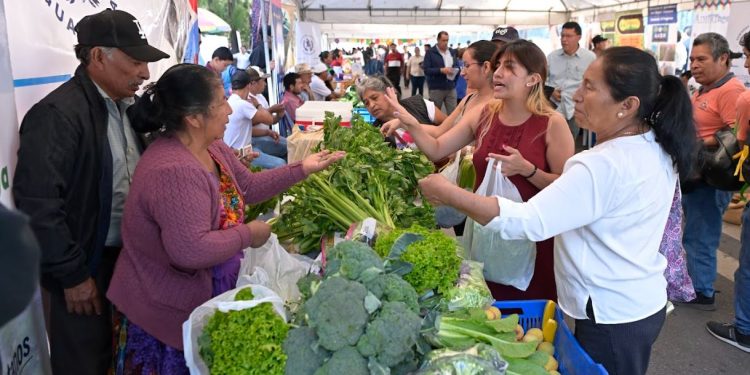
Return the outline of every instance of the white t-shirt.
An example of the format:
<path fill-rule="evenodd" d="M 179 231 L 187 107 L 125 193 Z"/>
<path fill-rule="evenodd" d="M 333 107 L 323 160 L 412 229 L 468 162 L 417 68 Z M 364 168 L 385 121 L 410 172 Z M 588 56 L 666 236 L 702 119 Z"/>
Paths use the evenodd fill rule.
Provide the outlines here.
<path fill-rule="evenodd" d="M 237 59 L 237 68 L 245 70 L 246 69 L 250 66 L 250 54 L 248 53 L 237 53 L 232 56 Z"/>
<path fill-rule="evenodd" d="M 411 57 L 408 61 L 410 75 L 416 77 L 420 77 L 424 76 L 424 72 L 421 65 L 424 59 L 423 55 L 417 56 L 416 55 Z"/>
<path fill-rule="evenodd" d="M 654 132 L 618 138 L 596 145 L 593 149 L 576 154 L 567 161 L 560 177 L 525 203 L 518 203 L 499 197 L 500 215 L 488 223 L 486 227 L 501 234 L 506 239 L 529 239 L 537 242 L 554 236 L 555 263 L 554 267 L 560 308 L 574 319 L 587 319 L 586 304 L 591 299 L 597 323 L 606 324 L 630 323 L 648 317 L 663 309 L 667 301 L 667 282 L 663 275 L 668 260 L 658 252 L 669 214 L 678 176 L 671 158 L 655 140 Z"/>
<path fill-rule="evenodd" d="M 236 94 L 232 94 L 227 100 L 233 112 L 229 117 L 229 122 L 226 128 L 223 139 L 226 144 L 235 149 L 239 149 L 251 143 L 252 137 L 252 120 L 258 110 L 249 102 L 241 98 Z"/>
<path fill-rule="evenodd" d="M 453 65 L 453 57 L 452 57 L 450 49 L 446 49 L 445 53 L 438 48 L 439 53 L 442 57 L 444 62 L 444 66 L 447 67 L 452 67 Z"/>
<path fill-rule="evenodd" d="M 270 108 L 270 105 L 266 99 L 263 95 L 264 94 L 257 94 L 255 95 L 251 94 L 249 95 L 253 95 L 258 102 L 262 108 L 266 109 Z M 255 124 L 254 126 L 259 129 L 271 129 L 271 125 L 270 124 L 258 123 L 260 124 Z"/>
<path fill-rule="evenodd" d="M 328 96 L 332 94 L 331 90 L 327 87 L 325 83 L 321 78 L 316 75 L 313 75 L 311 80 L 310 87 L 313 92 L 315 101 L 325 101 Z"/>

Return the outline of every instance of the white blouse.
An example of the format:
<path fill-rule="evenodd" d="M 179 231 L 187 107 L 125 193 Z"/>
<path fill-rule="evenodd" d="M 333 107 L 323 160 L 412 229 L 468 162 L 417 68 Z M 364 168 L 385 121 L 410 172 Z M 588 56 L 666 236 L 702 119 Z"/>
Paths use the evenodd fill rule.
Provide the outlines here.
<path fill-rule="evenodd" d="M 488 223 L 487 227 L 499 232 L 506 239 L 528 239 L 539 241 L 555 236 L 555 272 L 560 308 L 574 319 L 586 319 L 586 303 L 591 298 L 597 323 L 614 324 L 633 322 L 654 314 L 665 306 L 667 299 L 664 272 L 668 261 L 658 252 L 669 213 L 678 175 L 669 156 L 655 140 L 653 130 L 645 134 L 612 139 L 574 156 L 566 162 L 562 175 L 553 183 L 525 203 L 517 203 L 498 197 L 500 215 Z"/>

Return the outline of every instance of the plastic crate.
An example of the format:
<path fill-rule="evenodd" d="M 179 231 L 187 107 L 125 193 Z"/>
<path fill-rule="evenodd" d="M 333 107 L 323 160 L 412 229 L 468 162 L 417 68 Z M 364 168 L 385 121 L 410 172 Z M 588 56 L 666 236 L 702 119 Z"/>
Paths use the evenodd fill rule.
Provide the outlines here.
<path fill-rule="evenodd" d="M 607 375 L 608 373 L 602 365 L 595 363 L 579 344 L 566 324 L 561 310 L 557 306 L 554 317 L 558 324 L 554 339 L 555 357 L 559 364 L 559 371 L 561 375 Z M 497 301 L 493 305 L 499 308 L 504 317 L 515 313 L 519 315 L 519 323 L 526 331 L 530 328 L 541 328 L 543 315 L 548 300 L 529 300 L 527 301 Z"/>
<path fill-rule="evenodd" d="M 355 113 L 359 115 L 369 124 L 373 124 L 376 119 L 369 112 L 366 108 L 353 108 L 352 113 L 355 114 Z"/>

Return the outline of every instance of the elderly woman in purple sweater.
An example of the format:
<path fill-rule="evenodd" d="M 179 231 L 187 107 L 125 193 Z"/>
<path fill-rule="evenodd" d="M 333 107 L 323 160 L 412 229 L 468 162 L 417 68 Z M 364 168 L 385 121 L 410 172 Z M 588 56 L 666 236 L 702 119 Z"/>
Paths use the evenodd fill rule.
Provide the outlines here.
<path fill-rule="evenodd" d="M 188 372 L 184 362 L 181 326 L 196 307 L 232 286 L 236 280 L 241 252 L 245 247 L 260 247 L 270 236 L 270 225 L 258 220 L 244 224 L 244 205 L 263 201 L 283 191 L 312 173 L 322 170 L 342 157 L 343 153 L 320 152 L 301 161 L 281 168 L 251 174 L 222 139 L 231 109 L 226 100 L 220 79 L 203 66 L 182 64 L 170 68 L 131 109 L 135 111 L 133 126 L 141 131 L 161 131 L 161 136 L 151 144 L 142 157 L 135 172 L 125 209 L 122 227 L 123 245 L 107 295 L 122 315 L 117 321 L 116 373 L 159 374 L 182 374 Z"/>

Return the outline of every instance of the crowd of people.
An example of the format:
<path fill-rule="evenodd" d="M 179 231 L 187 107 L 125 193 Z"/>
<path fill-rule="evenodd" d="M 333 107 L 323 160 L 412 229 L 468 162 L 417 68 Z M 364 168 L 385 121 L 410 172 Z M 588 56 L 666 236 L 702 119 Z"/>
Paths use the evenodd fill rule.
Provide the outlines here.
<path fill-rule="evenodd" d="M 435 45 L 406 58 L 393 44 L 380 61 L 372 45 L 359 51 L 367 76 L 357 83 L 357 92 L 386 139 L 404 134 L 435 163 L 472 144 L 477 188 L 491 164 L 518 189 L 522 202 L 463 190 L 437 172 L 418 182 L 424 198 L 435 206 L 450 206 L 504 240 L 526 240 L 535 242 L 534 275 L 526 289 L 486 280 L 495 299 L 552 299 L 575 321 L 575 334 L 584 349 L 611 374 L 646 374 L 653 345 L 665 322 L 669 286 L 664 274 L 672 266 L 661 252 L 669 218 L 684 209 L 683 243 L 695 297 L 679 305 L 704 310 L 715 310 L 716 253 L 721 233 L 722 216 L 731 195 L 696 177 L 697 150 L 716 148 L 715 132 L 736 125 L 738 141 L 745 144 L 750 126 L 750 94 L 729 69 L 733 54 L 725 37 L 712 32 L 695 36 L 689 58 L 690 73 L 701 87 L 692 96 L 678 76 L 660 74 L 654 56 L 633 47 L 609 47 L 601 35 L 592 39 L 593 51 L 581 47 L 581 26 L 571 21 L 562 25 L 561 48 L 546 55 L 511 26 L 496 29 L 491 41 L 479 40 L 458 51 L 450 48 L 448 32 L 437 32 Z M 345 156 L 342 152 L 321 151 L 291 165 L 286 162 L 286 140 L 272 125 L 295 120 L 295 110 L 307 100 L 336 100 L 343 93 L 334 86 L 331 69 L 342 64 L 342 51 L 323 52 L 316 65 L 300 64 L 284 76 L 282 102 L 271 106 L 266 98 L 266 68 L 237 58 L 226 47 L 218 48 L 207 65 L 175 64 L 139 96 L 135 94 L 150 77 L 148 64 L 169 57 L 142 38 L 134 16 L 120 10 L 107 10 L 84 18 L 75 26 L 78 40 L 75 52 L 80 64 L 72 78 L 32 107 L 22 121 L 13 192 L 17 208 L 27 216 L 41 252 L 41 285 L 49 296 L 46 309 L 53 372 L 61 374 L 186 374 L 181 326 L 193 309 L 235 285 L 243 248 L 261 246 L 271 236 L 268 223 L 245 216 L 245 205 L 266 200 Z M 740 263 L 735 278 L 735 322 L 709 322 L 706 329 L 717 338 L 750 353 L 750 211 L 744 211 Z M 574 141 L 581 128 L 597 134 L 597 145 L 576 155 Z M 490 269 L 504 258 L 502 249 L 489 249 L 477 258 Z M 412 85 L 412 97 L 401 96 L 401 78 Z M 750 57 L 750 32 L 742 37 L 743 54 Z M 456 95 L 459 78 L 465 82 L 465 95 Z M 250 173 L 247 163 L 264 169 Z"/>

